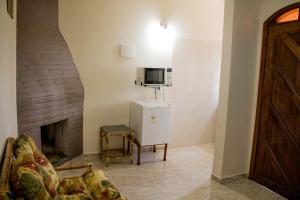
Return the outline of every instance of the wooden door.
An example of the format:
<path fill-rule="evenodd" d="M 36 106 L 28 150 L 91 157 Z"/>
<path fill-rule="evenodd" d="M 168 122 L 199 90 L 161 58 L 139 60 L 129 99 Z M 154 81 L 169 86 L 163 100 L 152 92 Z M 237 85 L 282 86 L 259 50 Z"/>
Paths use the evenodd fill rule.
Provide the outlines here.
<path fill-rule="evenodd" d="M 290 199 L 300 199 L 300 32 L 299 9 L 297 19 L 282 21 L 276 20 L 282 13 L 276 15 L 274 19 L 270 19 L 265 25 L 264 42 L 264 46 L 262 58 L 262 67 L 260 77 L 260 83 L 255 133 L 250 178 L 259 183 Z M 282 11 L 287 12 L 299 7 L 299 2 Z"/>

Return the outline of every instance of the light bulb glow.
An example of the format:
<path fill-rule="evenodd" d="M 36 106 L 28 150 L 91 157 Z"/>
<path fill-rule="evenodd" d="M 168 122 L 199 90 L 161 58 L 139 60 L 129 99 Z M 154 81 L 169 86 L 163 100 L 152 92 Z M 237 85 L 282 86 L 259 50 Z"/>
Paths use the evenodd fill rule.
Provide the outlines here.
<path fill-rule="evenodd" d="M 173 45 L 174 37 L 174 33 L 171 28 L 167 25 L 165 24 L 161 25 L 161 23 L 157 22 L 153 22 L 149 24 L 148 31 L 148 42 L 149 46 L 158 51 L 165 52 L 170 51 Z"/>

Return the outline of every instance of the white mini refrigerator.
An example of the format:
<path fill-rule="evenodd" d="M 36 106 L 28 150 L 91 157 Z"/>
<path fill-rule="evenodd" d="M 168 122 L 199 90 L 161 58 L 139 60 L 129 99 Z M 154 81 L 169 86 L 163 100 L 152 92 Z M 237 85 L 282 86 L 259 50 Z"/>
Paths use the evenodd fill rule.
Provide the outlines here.
<path fill-rule="evenodd" d="M 168 103 L 149 100 L 139 100 L 130 102 L 130 123 L 129 121 L 130 126 L 135 132 L 135 137 L 139 142 L 141 146 L 153 145 L 160 144 L 165 144 L 169 143 L 170 137 L 170 106 Z"/>

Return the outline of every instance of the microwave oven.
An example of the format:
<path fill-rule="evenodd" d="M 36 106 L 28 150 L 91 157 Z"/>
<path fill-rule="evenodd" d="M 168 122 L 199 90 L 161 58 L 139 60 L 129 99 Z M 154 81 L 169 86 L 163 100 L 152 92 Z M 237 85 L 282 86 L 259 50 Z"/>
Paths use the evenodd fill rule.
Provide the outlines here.
<path fill-rule="evenodd" d="M 137 73 L 137 79 L 135 82 L 136 85 L 147 86 L 172 86 L 172 68 L 138 68 Z"/>

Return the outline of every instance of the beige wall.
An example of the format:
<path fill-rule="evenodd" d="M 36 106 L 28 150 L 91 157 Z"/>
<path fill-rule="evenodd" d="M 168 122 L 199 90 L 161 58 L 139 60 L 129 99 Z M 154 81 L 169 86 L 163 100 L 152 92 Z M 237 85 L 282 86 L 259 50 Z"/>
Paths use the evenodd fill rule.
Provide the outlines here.
<path fill-rule="evenodd" d="M 5 139 L 8 137 L 17 135 L 17 126 L 16 103 L 16 20 L 9 17 L 6 10 L 6 0 L 0 0 L 0 152 L 0 157 L 2 156 L 2 152 L 5 143 Z"/>
<path fill-rule="evenodd" d="M 208 1 L 190 0 L 186 1 L 178 0 L 166 0 L 164 10 L 164 18 L 174 26 L 176 30 L 177 39 L 173 47 L 172 64 L 174 71 L 174 77 L 173 75 L 174 84 L 169 93 L 169 101 L 172 107 L 171 145 L 177 147 L 204 143 L 213 142 L 214 140 L 216 125 L 216 111 L 218 106 L 221 52 L 221 43 L 222 39 L 224 0 L 212 0 Z"/>
<path fill-rule="evenodd" d="M 260 62 L 262 31 L 263 22 L 274 13 L 281 8 L 297 1 L 275 0 L 250 1 L 244 0 L 226 0 L 225 5 L 225 18 L 223 52 L 226 48 L 229 52 L 224 52 L 222 58 L 222 64 L 220 97 L 220 108 L 218 114 L 218 123 L 216 135 L 216 144 L 213 174 L 220 179 L 230 177 L 236 175 L 248 173 L 250 164 L 254 128 L 258 85 Z"/>
<path fill-rule="evenodd" d="M 182 146 L 194 144 L 212 142 L 214 137 L 215 112 L 218 100 L 218 95 L 220 60 L 220 41 L 222 37 L 223 0 L 208 0 L 204 1 L 192 0 L 187 1 L 155 0 L 128 0 L 124 1 L 114 0 L 91 0 L 87 3 L 83 0 L 60 0 L 60 27 L 69 45 L 85 88 L 84 123 L 84 153 L 98 152 L 99 141 L 98 130 L 100 125 L 124 123 L 128 125 L 129 109 L 129 102 L 134 99 L 147 98 L 154 98 L 153 90 L 140 87 L 134 85 L 137 67 L 166 66 L 174 66 L 174 87 L 166 91 L 167 97 L 172 104 L 172 146 Z M 148 38 L 149 27 L 154 21 L 157 25 L 162 20 L 167 21 L 170 28 L 176 30 L 176 38 L 173 51 L 155 49 L 149 45 Z M 132 43 L 137 45 L 137 59 L 126 59 L 119 57 L 118 45 L 123 43 Z M 207 24 L 208 17 L 214 25 Z M 216 12 L 208 12 L 212 9 Z"/>
<path fill-rule="evenodd" d="M 185 1 L 181 0 L 165 0 L 164 14 L 164 18 L 175 26 L 177 30 L 177 34 L 178 38 L 182 38 L 195 40 L 206 41 L 215 41 L 222 42 L 223 30 L 224 0 L 187 0 Z"/>
<path fill-rule="evenodd" d="M 204 143 L 213 142 L 214 140 L 216 124 L 216 112 L 218 104 L 218 99 L 220 72 L 221 44 L 220 42 L 215 42 L 185 39 L 178 39 L 174 47 L 173 54 L 174 85 L 169 93 L 169 101 L 172 106 L 172 116 L 171 137 L 172 145 L 177 147 Z"/>

